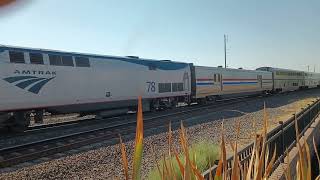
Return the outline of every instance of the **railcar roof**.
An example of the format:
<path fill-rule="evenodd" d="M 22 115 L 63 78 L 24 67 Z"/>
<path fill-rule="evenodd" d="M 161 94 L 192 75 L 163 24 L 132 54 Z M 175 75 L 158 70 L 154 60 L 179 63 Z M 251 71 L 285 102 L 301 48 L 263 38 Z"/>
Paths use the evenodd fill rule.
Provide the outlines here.
<path fill-rule="evenodd" d="M 267 71 L 256 70 L 244 69 L 229 68 L 217 67 L 200 66 L 196 66 L 196 67 L 207 68 L 212 68 L 224 70 L 228 71 L 232 71 L 245 72 L 255 72 L 266 73 Z"/>
<path fill-rule="evenodd" d="M 260 67 L 256 69 L 264 68 L 268 68 L 269 70 L 280 71 L 288 71 L 293 72 L 291 71 L 300 72 L 304 72 L 306 71 L 296 70 L 282 68 L 268 67 Z"/>
<path fill-rule="evenodd" d="M 103 55 L 87 53 L 72 52 L 57 50 L 46 49 L 38 48 L 32 48 L 15 46 L 3 45 L 0 44 L 0 52 L 4 50 L 10 50 L 25 51 L 30 52 L 45 53 L 61 55 L 81 56 L 84 56 L 94 58 L 104 58 L 124 60 L 137 60 L 154 61 L 158 61 L 166 63 L 179 63 L 188 64 L 188 63 L 176 61 L 166 60 L 151 59 L 143 58 L 139 58 L 141 57 L 135 58 L 133 55 L 132 57 L 126 56 L 121 56 Z"/>

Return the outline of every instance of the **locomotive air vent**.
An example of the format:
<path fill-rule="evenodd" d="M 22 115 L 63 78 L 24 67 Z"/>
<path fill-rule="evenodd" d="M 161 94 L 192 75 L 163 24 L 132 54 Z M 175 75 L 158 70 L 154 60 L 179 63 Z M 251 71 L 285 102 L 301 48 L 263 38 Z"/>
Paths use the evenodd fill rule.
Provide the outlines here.
<path fill-rule="evenodd" d="M 241 68 L 237 68 L 241 70 L 244 68 L 240 67 Z"/>
<path fill-rule="evenodd" d="M 224 66 L 218 66 L 218 68 L 222 68 Z"/>
<path fill-rule="evenodd" d="M 127 57 L 137 59 L 139 59 L 139 56 L 125 56 Z"/>

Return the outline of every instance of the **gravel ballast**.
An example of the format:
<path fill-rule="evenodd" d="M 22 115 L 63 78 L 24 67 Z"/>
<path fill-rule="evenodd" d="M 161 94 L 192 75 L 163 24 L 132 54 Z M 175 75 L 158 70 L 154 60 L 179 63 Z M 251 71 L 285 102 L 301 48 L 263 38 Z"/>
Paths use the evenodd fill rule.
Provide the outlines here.
<path fill-rule="evenodd" d="M 320 90 L 316 89 L 303 92 L 297 92 L 279 96 L 269 97 L 263 100 L 257 100 L 240 103 L 226 107 L 223 111 L 215 112 L 209 112 L 205 115 L 196 119 L 189 118 L 198 123 L 193 123 L 185 122 L 185 124 L 192 125 L 186 129 L 189 142 L 191 144 L 201 141 L 210 141 L 218 144 L 220 139 L 221 118 L 224 118 L 226 138 L 229 142 L 233 140 L 235 136 L 235 122 L 239 121 L 241 125 L 240 142 L 240 146 L 250 143 L 254 132 L 261 130 L 263 119 L 263 112 L 262 108 L 265 101 L 269 118 L 269 127 L 277 125 L 279 120 L 286 120 L 295 112 L 300 111 L 302 107 L 309 103 L 316 98 L 320 97 Z M 122 166 L 119 145 L 106 146 L 102 143 L 88 147 L 90 150 L 46 162 L 38 163 L 34 165 L 19 166 L 1 170 L 0 179 L 114 179 L 116 176 L 123 180 Z M 167 133 L 161 133 L 159 134 L 145 137 L 144 142 L 144 151 L 142 173 L 144 179 L 147 179 L 148 172 L 154 167 L 156 158 L 157 162 L 168 150 L 167 141 Z M 129 156 L 130 165 L 133 152 L 134 141 L 131 140 L 126 142 L 127 155 Z M 178 140 L 178 130 L 173 131 L 174 144 L 179 151 Z M 256 128 L 251 127 L 254 120 L 256 123 Z M 151 150 L 153 146 L 155 150 L 154 154 Z"/>

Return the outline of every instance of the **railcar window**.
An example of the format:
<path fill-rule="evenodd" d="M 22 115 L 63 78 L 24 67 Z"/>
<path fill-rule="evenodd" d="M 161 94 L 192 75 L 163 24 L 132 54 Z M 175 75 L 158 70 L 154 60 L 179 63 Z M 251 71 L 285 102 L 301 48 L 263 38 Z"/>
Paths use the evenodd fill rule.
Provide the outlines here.
<path fill-rule="evenodd" d="M 174 92 L 183 91 L 184 87 L 183 89 L 183 83 L 172 83 L 172 92 Z"/>
<path fill-rule="evenodd" d="M 184 89 L 184 84 L 182 83 L 178 83 L 178 91 L 183 91 Z"/>
<path fill-rule="evenodd" d="M 9 51 L 10 61 L 12 63 L 25 63 L 24 54 L 23 52 L 11 51 Z"/>
<path fill-rule="evenodd" d="M 90 65 L 89 58 L 83 57 L 75 57 L 76 66 L 79 67 L 90 67 Z"/>
<path fill-rule="evenodd" d="M 43 57 L 44 56 L 40 53 L 29 53 L 30 60 L 31 64 L 44 64 Z"/>
<path fill-rule="evenodd" d="M 217 82 L 216 79 L 217 81 L 217 77 L 216 76 L 218 75 L 214 74 L 214 82 Z"/>
<path fill-rule="evenodd" d="M 218 74 L 218 82 L 221 82 L 221 76 L 222 75 Z"/>
<path fill-rule="evenodd" d="M 257 80 L 260 81 L 262 80 L 262 75 L 257 75 Z"/>
<path fill-rule="evenodd" d="M 160 93 L 171 92 L 171 83 L 158 83 L 159 94 Z"/>
<path fill-rule="evenodd" d="M 49 55 L 50 66 L 51 65 L 61 66 L 62 64 L 61 56 L 57 55 Z"/>
<path fill-rule="evenodd" d="M 74 66 L 73 60 L 72 56 L 62 56 L 62 65 L 65 66 Z"/>

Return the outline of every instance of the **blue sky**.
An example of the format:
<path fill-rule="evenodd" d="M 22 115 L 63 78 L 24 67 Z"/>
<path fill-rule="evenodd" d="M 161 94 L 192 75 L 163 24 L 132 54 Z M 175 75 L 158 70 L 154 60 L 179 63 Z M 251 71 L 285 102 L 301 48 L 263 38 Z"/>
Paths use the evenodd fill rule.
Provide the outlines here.
<path fill-rule="evenodd" d="M 197 65 L 216 66 L 224 64 L 223 40 L 223 34 L 228 34 L 228 66 L 234 68 L 241 67 L 251 69 L 263 66 L 268 66 L 306 70 L 308 65 L 313 70 L 314 65 L 320 73 L 320 1 L 314 0 L 305 1 L 297 0 L 271 0 L 265 1 L 249 0 L 235 1 L 195 0 L 125 0 L 121 1 L 115 0 L 68 0 L 31 0 L 29 4 L 23 6 L 10 13 L 0 13 L 0 25 L 1 31 L 0 44 L 69 51 L 122 56 L 129 55 L 134 55 L 147 58 L 162 59 L 168 59 L 193 63 Z"/>

